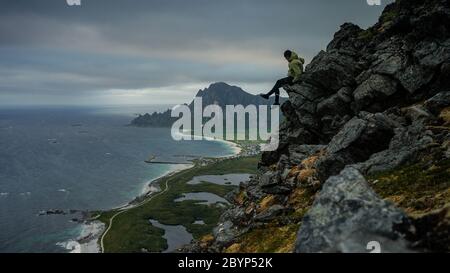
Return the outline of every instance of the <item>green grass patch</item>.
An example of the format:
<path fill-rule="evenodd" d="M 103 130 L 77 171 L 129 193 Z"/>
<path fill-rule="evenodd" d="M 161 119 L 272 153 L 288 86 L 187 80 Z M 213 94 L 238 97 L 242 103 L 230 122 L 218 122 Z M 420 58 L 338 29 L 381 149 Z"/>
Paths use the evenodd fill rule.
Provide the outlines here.
<path fill-rule="evenodd" d="M 299 225 L 295 224 L 291 224 L 283 226 L 273 225 L 275 226 L 270 225 L 254 229 L 245 234 L 240 238 L 239 242 L 232 245 L 224 251 L 228 253 L 289 253 L 293 251 L 296 237 Z"/>
<path fill-rule="evenodd" d="M 438 209 L 442 208 L 450 202 L 450 159 L 433 162 L 425 161 L 411 165 L 405 166 L 389 171 L 376 174 L 368 177 L 368 181 L 372 182 L 372 186 L 376 193 L 382 197 L 391 201 L 411 215 L 416 216 Z"/>
<path fill-rule="evenodd" d="M 368 28 L 368 29 L 361 31 L 358 36 L 359 39 L 367 42 L 371 41 L 376 35 L 377 33 L 376 29 L 372 28 Z"/>
<path fill-rule="evenodd" d="M 383 23 L 389 22 L 394 20 L 395 18 L 399 16 L 398 11 L 396 10 L 391 10 L 384 12 L 380 17 L 380 21 Z"/>

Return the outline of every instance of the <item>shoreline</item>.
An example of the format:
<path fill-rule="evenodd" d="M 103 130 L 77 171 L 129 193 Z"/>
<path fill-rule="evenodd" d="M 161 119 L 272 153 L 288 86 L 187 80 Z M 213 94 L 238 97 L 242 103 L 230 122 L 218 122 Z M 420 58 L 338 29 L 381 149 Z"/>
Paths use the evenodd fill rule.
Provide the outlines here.
<path fill-rule="evenodd" d="M 97 220 L 97 216 L 93 218 L 85 220 L 81 225 L 81 230 L 80 234 L 77 238 L 69 240 L 65 242 L 58 243 L 58 245 L 70 251 L 70 253 L 101 253 L 102 251 L 99 241 L 106 230 L 106 225 Z M 147 182 L 142 186 L 141 193 L 132 200 L 127 203 L 117 207 L 108 210 L 118 210 L 118 211 L 132 208 L 141 201 L 161 191 L 159 182 L 173 175 L 196 166 L 195 162 L 178 165 L 174 165 L 174 167 L 161 175 Z M 232 152 L 232 155 L 227 155 L 215 157 L 209 157 L 212 158 L 223 159 L 239 157 L 242 151 L 239 144 L 229 141 L 210 138 L 204 140 L 211 141 L 215 141 L 226 144 Z"/>
<path fill-rule="evenodd" d="M 185 131 L 181 132 L 176 133 L 182 136 L 186 136 L 196 138 L 202 138 L 202 140 L 209 141 L 213 141 L 226 144 L 232 151 L 232 155 L 219 156 L 215 158 L 226 158 L 230 157 L 237 156 L 242 152 L 242 148 L 236 143 L 235 142 L 224 139 L 218 139 L 213 137 L 194 135 L 196 134 L 191 134 L 191 131 Z"/>
<path fill-rule="evenodd" d="M 70 252 L 68 253 L 100 253 L 100 247 L 97 242 L 99 238 L 105 229 L 105 224 L 96 220 L 91 221 L 87 221 L 81 224 L 81 229 L 80 233 L 78 237 L 74 239 L 70 239 L 67 241 L 57 243 L 57 245 L 64 248 Z"/>
<path fill-rule="evenodd" d="M 190 168 L 194 166 L 196 164 L 191 163 L 187 163 L 185 164 L 171 164 L 171 168 L 159 176 L 148 181 L 144 183 L 141 190 L 139 195 L 135 197 L 135 199 L 145 197 L 150 194 L 153 194 L 160 191 L 160 188 L 156 185 L 157 180 L 159 180 L 168 176 L 172 175 L 176 173 Z M 125 205 L 129 205 L 132 201 L 130 201 Z"/>

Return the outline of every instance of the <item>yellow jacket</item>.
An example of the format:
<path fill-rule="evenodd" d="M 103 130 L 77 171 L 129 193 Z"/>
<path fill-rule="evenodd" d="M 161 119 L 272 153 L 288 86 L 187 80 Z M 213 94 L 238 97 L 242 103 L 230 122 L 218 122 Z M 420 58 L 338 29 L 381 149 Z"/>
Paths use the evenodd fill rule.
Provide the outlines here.
<path fill-rule="evenodd" d="M 288 74 L 289 77 L 293 77 L 293 82 L 297 82 L 298 81 L 300 76 L 303 72 L 304 59 L 300 57 L 294 52 L 293 53 L 292 51 L 291 56 L 288 61 L 289 61 L 289 66 L 288 64 L 289 69 Z"/>

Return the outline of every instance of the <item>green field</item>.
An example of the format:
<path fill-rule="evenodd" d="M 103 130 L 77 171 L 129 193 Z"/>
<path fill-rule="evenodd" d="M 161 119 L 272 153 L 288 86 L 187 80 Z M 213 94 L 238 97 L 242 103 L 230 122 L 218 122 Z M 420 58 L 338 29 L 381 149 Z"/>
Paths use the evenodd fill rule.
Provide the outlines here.
<path fill-rule="evenodd" d="M 112 226 L 103 239 L 104 247 L 104 252 L 140 252 L 144 250 L 152 252 L 159 252 L 167 248 L 167 241 L 163 238 L 164 230 L 154 227 L 149 223 L 149 219 L 154 219 L 165 225 L 183 225 L 192 234 L 194 238 L 198 238 L 211 232 L 217 223 L 224 208 L 217 205 L 206 205 L 198 204 L 198 201 L 188 200 L 181 202 L 173 202 L 184 193 L 195 192 L 210 192 L 223 197 L 235 187 L 233 186 L 225 186 L 204 182 L 194 185 L 187 184 L 193 177 L 203 175 L 219 175 L 231 173 L 256 173 L 258 157 L 243 157 L 234 159 L 229 159 L 203 166 L 197 166 L 162 179 L 159 183 L 163 191 L 168 184 L 168 190 L 161 194 L 156 195 L 150 200 L 145 201 L 139 206 L 128 210 L 113 218 Z M 110 219 L 117 211 L 104 211 L 98 219 L 108 226 Z M 206 223 L 202 225 L 192 224 L 198 220 L 202 220 Z"/>

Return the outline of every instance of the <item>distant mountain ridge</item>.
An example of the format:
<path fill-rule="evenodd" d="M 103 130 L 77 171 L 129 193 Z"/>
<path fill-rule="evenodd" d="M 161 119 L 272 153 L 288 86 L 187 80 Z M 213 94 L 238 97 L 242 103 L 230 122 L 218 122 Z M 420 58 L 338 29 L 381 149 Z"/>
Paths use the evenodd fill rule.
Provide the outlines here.
<path fill-rule="evenodd" d="M 203 101 L 203 105 L 207 105 L 216 104 L 224 108 L 227 105 L 241 105 L 245 106 L 252 105 L 267 105 L 274 102 L 274 99 L 266 100 L 258 95 L 254 95 L 244 91 L 241 87 L 233 86 L 223 82 L 212 83 L 208 88 L 206 88 L 197 92 L 196 97 L 202 97 Z M 190 107 L 193 106 L 191 101 Z"/>
<path fill-rule="evenodd" d="M 267 101 L 258 95 L 254 95 L 247 92 L 237 86 L 233 86 L 223 82 L 217 82 L 204 89 L 199 90 L 195 97 L 201 97 L 203 106 L 215 104 L 220 106 L 224 109 L 226 105 L 241 105 L 245 106 L 252 105 L 270 105 L 274 103 L 274 97 Z M 139 116 L 132 120 L 131 125 L 139 127 L 171 127 L 172 125 L 178 118 L 171 117 L 171 109 L 161 113 L 155 112 L 151 114 L 147 113 Z M 193 110 L 193 99 L 188 105 Z M 283 103 L 286 99 L 281 97 L 279 102 Z"/>

